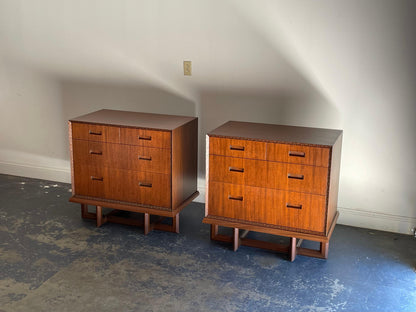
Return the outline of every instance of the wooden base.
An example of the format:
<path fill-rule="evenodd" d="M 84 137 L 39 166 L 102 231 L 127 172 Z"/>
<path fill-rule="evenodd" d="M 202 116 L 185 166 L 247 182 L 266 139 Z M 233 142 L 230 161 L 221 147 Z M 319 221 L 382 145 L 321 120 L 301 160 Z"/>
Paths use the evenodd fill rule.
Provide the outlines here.
<path fill-rule="evenodd" d="M 89 219 L 96 219 L 96 226 L 99 227 L 108 222 L 134 226 L 143 227 L 145 236 L 146 235 L 153 230 L 158 230 L 170 232 L 179 233 L 179 213 L 172 217 L 172 221 L 171 224 L 161 223 L 166 219 L 170 217 L 160 217 L 152 223 L 150 220 L 150 213 L 143 213 L 143 219 L 134 219 L 123 217 L 117 215 L 121 210 L 114 209 L 106 214 L 102 214 L 102 206 L 96 206 L 96 213 L 88 212 L 88 205 L 82 203 L 81 205 L 82 218 Z"/>
<path fill-rule="evenodd" d="M 290 261 L 294 261 L 297 255 L 301 255 L 324 259 L 328 259 L 329 241 L 330 237 L 334 229 L 338 216 L 338 212 L 334 219 L 331 227 L 328 236 L 322 236 L 299 233 L 288 231 L 276 230 L 275 232 L 271 232 L 271 230 L 262 231 L 259 227 L 255 227 L 255 231 L 283 236 L 290 237 L 290 241 L 289 245 L 280 244 L 246 238 L 249 230 L 244 230 L 240 235 L 240 228 L 236 227 L 232 227 L 234 233 L 230 236 L 217 233 L 219 226 L 231 227 L 223 224 L 225 223 L 223 221 L 220 225 L 209 220 L 209 222 L 206 217 L 203 222 L 211 224 L 211 232 L 210 234 L 211 240 L 233 243 L 233 248 L 236 252 L 241 245 L 265 249 L 275 251 L 275 252 L 288 254 Z M 319 250 L 300 247 L 304 239 L 319 242 L 320 246 Z M 298 235 L 302 237 L 294 237 Z"/>
<path fill-rule="evenodd" d="M 88 199 L 87 201 L 77 197 L 72 197 L 69 201 L 80 203 L 81 205 L 81 216 L 85 219 L 95 219 L 97 227 L 99 227 L 108 222 L 129 225 L 139 226 L 144 228 L 144 234 L 146 235 L 153 230 L 158 230 L 170 232 L 179 233 L 179 214 L 181 210 L 200 194 L 196 192 L 174 210 L 169 212 L 162 210 L 159 211 L 155 208 L 149 208 L 138 206 L 129 206 L 125 204 L 99 201 Z M 143 220 L 133 219 L 124 217 L 117 215 L 120 211 L 130 211 L 144 214 L 143 215 Z M 106 214 L 103 214 L 102 209 L 104 206 L 108 208 L 113 208 L 113 210 Z M 96 206 L 96 212 L 94 213 L 88 211 L 88 205 Z M 167 218 L 171 218 L 172 220 L 171 224 L 161 223 Z M 151 222 L 150 215 L 159 216 L 157 219 Z"/>

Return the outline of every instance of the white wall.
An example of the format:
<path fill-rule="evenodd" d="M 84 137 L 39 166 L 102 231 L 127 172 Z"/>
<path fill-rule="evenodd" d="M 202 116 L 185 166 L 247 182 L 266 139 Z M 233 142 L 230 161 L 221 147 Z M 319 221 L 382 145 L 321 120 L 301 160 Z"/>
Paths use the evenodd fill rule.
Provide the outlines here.
<path fill-rule="evenodd" d="M 69 182 L 67 119 L 101 108 L 108 108 L 198 116 L 200 125 L 199 168 L 199 188 L 204 193 L 205 134 L 229 119 L 344 129 L 344 135 L 339 197 L 340 223 L 406 233 L 416 226 L 416 139 L 416 90 L 414 83 L 416 76 L 416 5 L 416 1 L 365 0 L 311 1 L 255 0 L 201 1 L 181 0 L 78 2 L 44 0 L 32 2 L 0 0 L 0 172 Z M 182 60 L 193 60 L 193 77 L 183 77 Z"/>

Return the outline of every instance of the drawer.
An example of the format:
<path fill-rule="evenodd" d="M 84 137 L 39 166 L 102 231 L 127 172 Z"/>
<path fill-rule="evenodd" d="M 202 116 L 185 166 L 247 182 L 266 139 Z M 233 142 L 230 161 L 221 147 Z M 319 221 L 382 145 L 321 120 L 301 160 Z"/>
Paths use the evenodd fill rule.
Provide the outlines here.
<path fill-rule="evenodd" d="M 105 142 L 119 143 L 120 135 L 120 129 L 117 127 L 101 125 L 81 123 L 72 122 L 72 138 L 75 139 L 88 140 L 92 141 Z"/>
<path fill-rule="evenodd" d="M 151 147 L 164 148 L 171 149 L 171 133 L 167 131 L 162 131 L 152 130 L 137 128 L 120 128 L 120 137 L 121 143 L 125 144 L 142 146 Z"/>
<path fill-rule="evenodd" d="M 121 200 L 133 202 L 140 204 L 171 208 L 171 179 L 170 175 L 157 173 L 124 171 L 123 172 L 117 171 L 118 176 L 114 177 L 115 185 L 123 185 L 124 180 L 124 186 L 119 187 L 118 193 L 121 195 Z"/>
<path fill-rule="evenodd" d="M 324 196 L 301 193 L 251 187 L 245 187 L 245 202 L 246 216 L 248 221 L 270 224 L 290 228 L 323 233 L 325 230 L 325 225 L 326 215 L 325 211 L 326 197 Z"/>
<path fill-rule="evenodd" d="M 74 191 L 76 195 L 88 196 L 91 197 L 104 198 L 106 193 L 108 193 L 108 172 L 106 168 L 100 167 L 91 167 L 84 165 L 74 165 L 74 177 L 73 183 Z"/>
<path fill-rule="evenodd" d="M 210 155 L 209 158 L 210 163 L 209 168 L 209 179 L 213 181 L 238 184 L 243 184 L 267 187 L 267 177 L 268 173 L 267 168 L 267 162 L 259 160 L 247 159 L 232 157 L 219 156 L 215 155 Z"/>
<path fill-rule="evenodd" d="M 106 165 L 108 157 L 107 152 L 108 152 L 107 143 L 102 142 L 79 140 L 72 140 L 73 162 L 76 164 L 81 164 L 89 166 L 101 167 Z"/>
<path fill-rule="evenodd" d="M 290 164 L 275 162 L 268 162 L 267 177 L 267 187 L 277 189 L 322 195 L 326 195 L 328 179 L 328 168 L 303 165 Z"/>
<path fill-rule="evenodd" d="M 330 147 L 316 147 L 300 145 L 296 145 L 273 143 L 267 143 L 267 150 L 266 159 L 270 161 L 274 161 L 310 165 L 326 167 L 329 167 L 329 163 Z"/>
<path fill-rule="evenodd" d="M 214 155 L 219 155 L 235 157 L 255 159 L 259 159 L 264 160 L 266 155 L 266 143 L 262 142 L 224 138 L 213 137 L 209 137 L 209 154 Z"/>
<path fill-rule="evenodd" d="M 126 169 L 141 171 L 170 174 L 171 170 L 171 151 L 168 149 L 155 148 L 138 146 L 128 146 L 128 155 L 125 155 L 126 165 Z"/>
<path fill-rule="evenodd" d="M 214 182 L 209 182 L 208 205 L 208 211 L 209 215 L 237 219 L 244 219 L 245 215 L 244 202 L 244 186 L 226 183 Z"/>

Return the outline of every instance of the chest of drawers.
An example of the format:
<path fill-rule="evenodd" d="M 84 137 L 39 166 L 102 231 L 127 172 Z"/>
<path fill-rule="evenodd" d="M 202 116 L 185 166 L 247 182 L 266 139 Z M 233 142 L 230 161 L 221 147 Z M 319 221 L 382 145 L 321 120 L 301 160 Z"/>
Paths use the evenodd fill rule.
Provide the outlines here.
<path fill-rule="evenodd" d="M 98 226 L 107 221 L 131 224 L 143 224 L 146 234 L 153 228 L 177 232 L 179 231 L 179 212 L 198 195 L 197 188 L 197 118 L 191 117 L 107 110 L 102 110 L 73 119 L 69 121 L 69 134 L 71 155 L 72 195 L 70 201 L 80 203 L 83 217 L 96 219 Z M 121 218 L 116 214 L 117 210 L 123 210 L 144 213 L 144 220 L 140 221 Z M 154 223 L 150 224 L 150 215 L 172 218 L 172 225 Z M 106 215 L 102 215 L 102 207 L 116 209 Z M 89 213 L 88 205 L 96 206 L 96 213 Z"/>
<path fill-rule="evenodd" d="M 240 244 L 254 246 L 264 246 L 270 249 L 289 253 L 292 261 L 297 254 L 326 258 L 328 251 L 328 244 L 338 216 L 337 201 L 342 131 L 334 130 L 252 123 L 230 121 L 216 129 L 207 135 L 207 185 L 205 223 L 211 224 L 211 239 L 226 241 L 233 241 L 235 251 Z M 248 230 L 290 237 L 290 244 L 287 246 L 259 243 L 239 235 L 239 229 Z M 318 241 L 320 245 L 319 251 L 303 248 L 297 239 Z M 218 234 L 218 226 L 232 227 L 235 234 L 231 237 Z"/>

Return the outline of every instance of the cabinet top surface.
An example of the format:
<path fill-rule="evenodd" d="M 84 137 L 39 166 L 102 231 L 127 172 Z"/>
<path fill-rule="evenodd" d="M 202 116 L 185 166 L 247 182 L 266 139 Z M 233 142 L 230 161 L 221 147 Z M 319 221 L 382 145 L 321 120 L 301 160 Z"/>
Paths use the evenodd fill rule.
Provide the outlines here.
<path fill-rule="evenodd" d="M 234 138 L 276 142 L 287 143 L 309 144 L 316 145 L 332 146 L 342 134 L 343 130 L 338 130 L 318 128 L 292 126 L 269 124 L 255 123 L 247 122 L 229 121 L 207 134 L 210 136 L 214 136 Z"/>
<path fill-rule="evenodd" d="M 108 125 L 132 127 L 136 127 L 166 130 L 173 130 L 192 120 L 196 119 L 196 117 L 180 116 L 174 115 L 154 114 L 150 113 L 134 112 L 114 110 L 104 109 L 94 112 L 71 119 L 69 120 L 72 122 L 91 123 Z"/>

